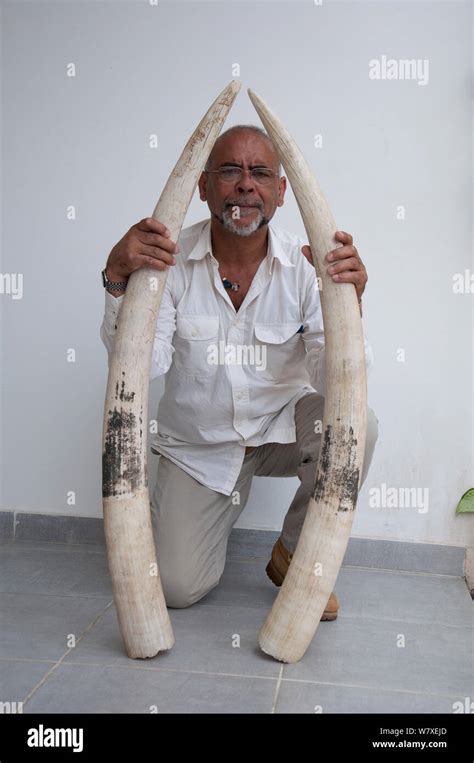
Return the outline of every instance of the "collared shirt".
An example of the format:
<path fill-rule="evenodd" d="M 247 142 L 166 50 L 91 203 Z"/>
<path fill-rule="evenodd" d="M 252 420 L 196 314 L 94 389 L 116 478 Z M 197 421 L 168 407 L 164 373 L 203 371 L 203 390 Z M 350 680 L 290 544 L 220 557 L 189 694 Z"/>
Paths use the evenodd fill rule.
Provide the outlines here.
<path fill-rule="evenodd" d="M 157 433 L 151 451 L 164 455 L 205 486 L 226 495 L 231 495 L 243 463 L 246 446 L 256 446 L 271 442 L 287 443 L 296 441 L 294 414 L 296 402 L 303 396 L 315 391 L 325 395 L 324 333 L 320 298 L 314 268 L 301 252 L 304 240 L 270 224 L 267 254 L 260 264 L 242 304 L 237 312 L 224 286 L 211 245 L 211 226 L 209 218 L 181 231 L 179 238 L 180 253 L 169 270 L 157 320 L 150 374 L 151 380 L 165 373 L 165 389 L 158 408 Z M 105 290 L 105 312 L 100 334 L 111 358 L 117 317 L 124 295 L 116 299 Z M 364 334 L 366 368 L 373 366 L 372 350 Z"/>

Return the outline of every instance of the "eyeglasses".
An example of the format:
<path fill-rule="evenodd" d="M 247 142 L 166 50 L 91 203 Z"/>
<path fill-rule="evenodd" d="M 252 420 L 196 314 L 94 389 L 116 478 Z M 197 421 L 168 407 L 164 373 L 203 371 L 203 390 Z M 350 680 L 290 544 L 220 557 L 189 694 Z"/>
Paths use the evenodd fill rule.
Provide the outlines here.
<path fill-rule="evenodd" d="M 248 171 L 257 184 L 262 185 L 268 185 L 276 177 L 277 173 L 268 168 L 262 167 L 254 168 L 250 170 L 244 170 L 243 168 L 234 166 L 223 166 L 216 170 L 211 170 L 205 171 L 209 174 L 213 173 L 217 175 L 220 181 L 227 184 L 234 184 L 242 179 L 243 173 Z"/>

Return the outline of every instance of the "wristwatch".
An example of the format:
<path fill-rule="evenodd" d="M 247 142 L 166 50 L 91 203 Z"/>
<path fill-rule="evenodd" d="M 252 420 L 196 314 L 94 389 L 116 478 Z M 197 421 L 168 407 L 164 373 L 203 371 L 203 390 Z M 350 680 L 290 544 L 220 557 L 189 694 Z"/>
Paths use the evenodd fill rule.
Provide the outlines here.
<path fill-rule="evenodd" d="M 103 286 L 110 289 L 118 291 L 118 290 L 125 291 L 127 286 L 127 282 L 118 282 L 109 280 L 106 274 L 106 268 L 104 268 L 101 273 L 102 275 Z"/>

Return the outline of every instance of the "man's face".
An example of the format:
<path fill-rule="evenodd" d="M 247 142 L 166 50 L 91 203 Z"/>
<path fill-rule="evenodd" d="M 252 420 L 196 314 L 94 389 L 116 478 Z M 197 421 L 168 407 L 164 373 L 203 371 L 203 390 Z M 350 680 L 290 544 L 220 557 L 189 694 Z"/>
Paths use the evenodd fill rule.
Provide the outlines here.
<path fill-rule="evenodd" d="M 255 168 L 267 168 L 274 171 L 274 175 L 269 183 L 264 185 L 260 184 L 248 172 L 244 172 L 241 179 L 228 184 L 220 179 L 217 173 L 203 173 L 199 181 L 200 199 L 207 202 L 212 216 L 216 218 L 226 230 L 240 236 L 249 236 L 269 222 L 273 216 L 278 206 L 282 206 L 286 187 L 286 179 L 277 177 L 278 165 L 278 158 L 272 146 L 268 141 L 251 131 L 237 131 L 227 135 L 216 145 L 212 154 L 211 171 L 226 166 L 237 166 L 247 170 Z"/>

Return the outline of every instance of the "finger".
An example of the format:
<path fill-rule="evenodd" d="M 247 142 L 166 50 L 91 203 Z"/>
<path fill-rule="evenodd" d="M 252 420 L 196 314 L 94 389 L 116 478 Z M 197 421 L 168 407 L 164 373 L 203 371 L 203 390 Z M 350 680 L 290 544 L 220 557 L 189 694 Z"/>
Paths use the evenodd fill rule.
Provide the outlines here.
<path fill-rule="evenodd" d="M 137 252 L 138 256 L 145 256 L 156 260 L 160 260 L 164 262 L 169 265 L 174 265 L 177 259 L 171 254 L 167 252 L 160 248 L 155 247 L 142 244 L 139 251 Z"/>
<path fill-rule="evenodd" d="M 132 272 L 145 267 L 161 271 L 167 270 L 171 267 L 163 261 L 155 258 L 151 256 L 143 255 L 139 255 L 135 258 Z"/>
<path fill-rule="evenodd" d="M 336 273 L 340 273 L 344 271 L 362 271 L 361 265 L 360 261 L 356 258 L 348 258 L 341 261 L 336 262 L 327 268 L 327 272 L 330 274 Z"/>
<path fill-rule="evenodd" d="M 142 231 L 158 233 L 166 237 L 170 237 L 170 232 L 168 228 L 162 223 L 150 217 L 147 217 L 140 221 L 136 226 L 137 229 Z"/>
<path fill-rule="evenodd" d="M 148 232 L 140 232 L 138 235 L 138 240 L 144 244 L 162 249 L 171 253 L 179 253 L 179 246 L 169 238 L 167 238 L 160 234 Z"/>
<path fill-rule="evenodd" d="M 357 286 L 361 287 L 363 284 L 363 280 L 360 273 L 356 271 L 345 271 L 342 273 L 338 273 L 332 276 L 332 280 L 339 282 L 345 282 L 352 283 Z"/>
<path fill-rule="evenodd" d="M 351 244 L 353 243 L 353 238 L 351 234 L 344 231 L 336 231 L 335 235 L 335 239 L 336 238 L 344 242 L 344 243 Z"/>
<path fill-rule="evenodd" d="M 349 257 L 358 257 L 358 252 L 356 248 L 352 245 L 345 245 L 332 250 L 326 255 L 326 261 L 332 261 Z"/>

